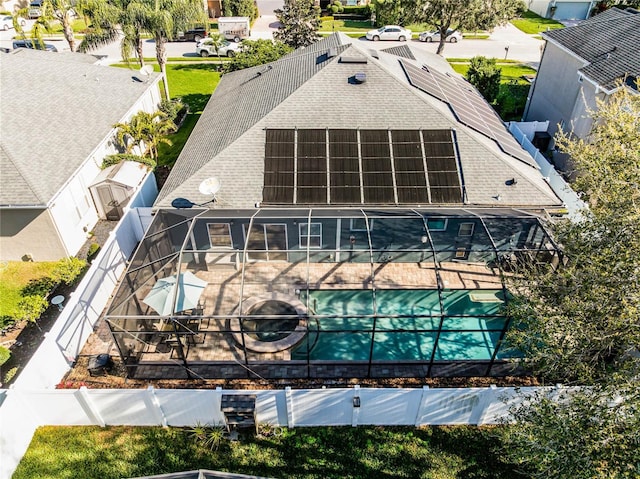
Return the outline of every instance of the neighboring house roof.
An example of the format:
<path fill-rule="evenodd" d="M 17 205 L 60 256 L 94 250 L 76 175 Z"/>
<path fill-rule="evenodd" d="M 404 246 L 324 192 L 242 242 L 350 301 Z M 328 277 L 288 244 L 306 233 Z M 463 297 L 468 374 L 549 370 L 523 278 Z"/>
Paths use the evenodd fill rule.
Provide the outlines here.
<path fill-rule="evenodd" d="M 92 152 L 111 132 L 114 124 L 122 121 L 139 98 L 160 79 L 155 73 L 147 83 L 135 79 L 131 70 L 96 65 L 97 57 L 76 53 L 63 54 L 26 49 L 20 49 L 14 53 L 0 54 L 0 182 L 0 206 L 46 206 L 81 165 L 88 159 Z"/>
<path fill-rule="evenodd" d="M 217 177 L 223 185 L 217 196 L 220 206 L 232 208 L 250 208 L 262 200 L 266 129 L 320 128 L 341 129 L 454 129 L 466 193 L 465 204 L 487 206 L 556 206 L 561 203 L 535 167 L 503 153 L 494 141 L 458 122 L 447 104 L 411 86 L 400 62 L 410 62 L 419 68 L 427 62 L 430 67 L 456 74 L 440 56 L 413 51 L 412 55 L 419 60 L 411 60 L 404 48 L 372 54 L 369 49 L 343 34 L 337 33 L 304 49 L 300 49 L 270 64 L 224 75 L 186 144 L 156 202 L 156 206 L 169 207 L 176 198 L 184 198 L 197 203 L 212 199 L 199 193 L 199 185 L 206 178 Z M 365 73 L 367 80 L 361 84 L 354 84 L 349 80 L 358 72 Z M 515 183 L 504 184 L 510 179 L 517 179 Z"/>
<path fill-rule="evenodd" d="M 612 8 L 575 26 L 542 33 L 543 37 L 569 50 L 589 64 L 578 70 L 584 75 L 609 91 L 618 86 L 618 82 L 629 76 L 640 78 L 640 15 L 631 10 L 623 10 Z"/>

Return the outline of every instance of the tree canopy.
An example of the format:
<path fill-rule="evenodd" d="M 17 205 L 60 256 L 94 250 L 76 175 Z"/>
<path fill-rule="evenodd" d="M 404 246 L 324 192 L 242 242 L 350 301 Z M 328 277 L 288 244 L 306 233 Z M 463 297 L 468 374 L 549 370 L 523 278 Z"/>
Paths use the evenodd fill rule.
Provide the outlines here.
<path fill-rule="evenodd" d="M 471 84 L 475 86 L 488 102 L 493 103 L 498 96 L 500 88 L 501 76 L 501 69 L 497 67 L 495 58 L 488 58 L 481 56 L 476 56 L 471 59 L 469 68 L 466 73 L 466 78 Z"/>
<path fill-rule="evenodd" d="M 283 8 L 274 10 L 280 24 L 274 35 L 274 39 L 284 43 L 293 48 L 305 47 L 315 42 L 320 38 L 317 32 L 320 25 L 320 8 L 314 4 L 313 0 L 285 0 Z"/>
<path fill-rule="evenodd" d="M 284 55 L 294 50 L 287 45 L 281 42 L 275 42 L 265 39 L 253 40 L 244 40 L 242 44 L 243 48 L 230 62 L 226 62 L 224 66 L 225 72 L 229 72 L 260 65 L 275 61 Z"/>
<path fill-rule="evenodd" d="M 606 102 L 599 101 L 597 111 L 593 113 L 593 127 L 588 141 L 573 138 L 567 133 L 560 133 L 556 140 L 557 147 L 570 155 L 579 175 L 573 186 L 589 204 L 589 211 L 584 212 L 582 222 L 559 222 L 554 228 L 557 241 L 562 244 L 568 263 L 557 271 L 530 270 L 519 280 L 513 281 L 512 289 L 517 295 L 510 312 L 518 327 L 511 329 L 508 338 L 513 345 L 524 353 L 527 364 L 537 373 L 553 381 L 575 381 L 581 384 L 593 384 L 608 380 L 614 372 L 626 371 L 630 376 L 638 372 L 640 332 L 640 257 L 637 253 L 640 249 L 640 147 L 640 98 L 622 88 Z"/>
<path fill-rule="evenodd" d="M 440 54 L 444 49 L 447 29 L 487 30 L 506 23 L 526 9 L 523 0 L 398 0 L 402 3 L 397 8 L 405 22 L 418 23 L 427 23 L 436 27 L 440 33 L 440 42 L 436 53 Z"/>

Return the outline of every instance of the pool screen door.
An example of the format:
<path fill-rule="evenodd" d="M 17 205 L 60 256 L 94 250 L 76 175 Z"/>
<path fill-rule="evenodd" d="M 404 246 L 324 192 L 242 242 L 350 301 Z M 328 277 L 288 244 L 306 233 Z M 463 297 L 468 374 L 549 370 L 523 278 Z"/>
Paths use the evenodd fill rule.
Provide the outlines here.
<path fill-rule="evenodd" d="M 248 259 L 252 261 L 287 261 L 287 230 L 285 224 L 254 224 L 251 228 L 247 244 Z"/>

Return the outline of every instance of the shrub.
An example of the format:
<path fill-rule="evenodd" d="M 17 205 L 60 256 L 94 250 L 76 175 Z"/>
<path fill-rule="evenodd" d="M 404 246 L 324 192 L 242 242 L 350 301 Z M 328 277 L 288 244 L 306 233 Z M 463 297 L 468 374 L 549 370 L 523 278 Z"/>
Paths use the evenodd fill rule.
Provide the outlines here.
<path fill-rule="evenodd" d="M 134 154 L 122 153 L 117 153 L 119 154 L 107 155 L 104 159 L 101 168 L 104 169 L 117 164 L 123 161 L 134 161 L 145 165 L 152 169 L 156 167 L 156 161 L 149 157 L 142 157 Z"/>
<path fill-rule="evenodd" d="M 19 320 L 24 320 L 35 323 L 49 306 L 48 302 L 44 297 L 37 295 L 29 295 L 31 296 L 26 296 L 21 299 L 18 304 L 18 313 L 17 315 Z"/>
<path fill-rule="evenodd" d="M 94 242 L 95 243 L 91 243 L 88 249 L 87 257 L 87 261 L 90 262 L 95 258 L 100 250 L 100 246 L 99 244 Z"/>
<path fill-rule="evenodd" d="M 163 99 L 159 106 L 159 111 L 163 113 L 168 119 L 174 122 L 178 116 L 180 112 L 186 108 L 184 104 L 179 97 L 171 100 Z"/>
<path fill-rule="evenodd" d="M 21 296 L 39 296 L 46 297 L 54 290 L 58 283 L 57 281 L 50 277 L 46 276 L 41 278 L 35 279 L 30 280 L 28 284 L 21 290 Z"/>
<path fill-rule="evenodd" d="M 334 14 L 343 12 L 344 8 L 342 4 L 339 0 L 335 0 L 327 6 L 327 10 Z"/>
<path fill-rule="evenodd" d="M 371 12 L 371 8 L 368 4 L 363 6 L 344 6 L 343 9 L 343 13 L 346 14 L 366 16 L 370 16 Z"/>
<path fill-rule="evenodd" d="M 499 92 L 501 76 L 501 69 L 497 67 L 495 58 L 488 58 L 481 56 L 476 56 L 471 59 L 469 68 L 466 74 L 466 79 L 473 85 L 474 85 L 489 103 L 493 103 L 496 99 Z"/>
<path fill-rule="evenodd" d="M 52 272 L 52 278 L 58 282 L 62 282 L 68 285 L 73 285 L 85 271 L 87 266 L 87 262 L 81 259 L 74 257 L 70 257 L 58 261 L 58 263 Z"/>
<path fill-rule="evenodd" d="M 9 349 L 3 346 L 0 346 L 0 366 L 1 366 L 7 362 L 11 356 L 11 353 Z"/>
<path fill-rule="evenodd" d="M 195 441 L 203 446 L 208 448 L 211 450 L 217 450 L 225 436 L 225 430 L 223 425 L 215 425 L 211 426 L 207 424 L 202 424 L 199 422 L 195 423 L 197 424 L 188 430 L 191 436 Z"/>
<path fill-rule="evenodd" d="M 15 376 L 17 373 L 19 369 L 17 366 L 12 368 L 8 371 L 7 372 L 4 377 L 4 383 L 6 384 L 10 382 Z"/>
<path fill-rule="evenodd" d="M 514 83 L 504 84 L 500 85 L 500 92 L 496 100 L 496 109 L 501 117 L 505 121 L 519 121 L 522 117 L 526 103 L 527 97 L 529 90 L 529 85 L 523 84 L 518 84 Z"/>

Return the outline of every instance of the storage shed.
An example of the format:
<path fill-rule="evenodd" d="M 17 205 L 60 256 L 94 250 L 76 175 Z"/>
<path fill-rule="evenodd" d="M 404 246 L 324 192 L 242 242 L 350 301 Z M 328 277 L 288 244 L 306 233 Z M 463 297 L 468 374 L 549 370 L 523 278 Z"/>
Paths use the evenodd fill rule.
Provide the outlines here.
<path fill-rule="evenodd" d="M 124 161 L 109 167 L 101 171 L 89 188 L 100 218 L 108 220 L 118 220 L 122 217 L 123 209 L 148 173 L 148 167 L 140 163 L 131 161 Z"/>

